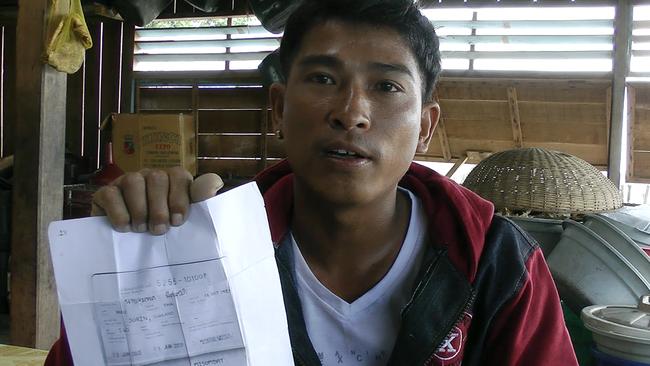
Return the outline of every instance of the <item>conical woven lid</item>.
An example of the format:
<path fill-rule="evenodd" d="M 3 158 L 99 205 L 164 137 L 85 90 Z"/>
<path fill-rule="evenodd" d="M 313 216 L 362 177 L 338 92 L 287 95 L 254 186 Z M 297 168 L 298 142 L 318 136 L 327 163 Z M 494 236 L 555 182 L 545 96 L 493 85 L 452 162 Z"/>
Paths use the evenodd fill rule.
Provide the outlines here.
<path fill-rule="evenodd" d="M 497 211 L 528 211 L 557 214 L 581 214 L 613 210 L 622 207 L 622 196 L 613 183 L 594 167 L 585 161 L 569 154 L 537 148 L 524 148 L 499 152 L 482 161 L 470 172 L 463 185 L 494 203 Z"/>

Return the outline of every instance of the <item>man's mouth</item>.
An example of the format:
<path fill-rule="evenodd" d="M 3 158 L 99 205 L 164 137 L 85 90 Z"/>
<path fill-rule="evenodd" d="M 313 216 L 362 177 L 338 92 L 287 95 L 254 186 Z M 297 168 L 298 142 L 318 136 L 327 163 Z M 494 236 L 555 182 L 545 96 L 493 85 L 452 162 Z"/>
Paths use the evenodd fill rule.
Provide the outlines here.
<path fill-rule="evenodd" d="M 336 149 L 334 150 L 329 150 L 327 151 L 327 155 L 332 157 L 345 159 L 346 158 L 354 158 L 358 159 L 360 158 L 364 159 L 365 157 L 355 152 L 347 150 L 340 149 Z"/>

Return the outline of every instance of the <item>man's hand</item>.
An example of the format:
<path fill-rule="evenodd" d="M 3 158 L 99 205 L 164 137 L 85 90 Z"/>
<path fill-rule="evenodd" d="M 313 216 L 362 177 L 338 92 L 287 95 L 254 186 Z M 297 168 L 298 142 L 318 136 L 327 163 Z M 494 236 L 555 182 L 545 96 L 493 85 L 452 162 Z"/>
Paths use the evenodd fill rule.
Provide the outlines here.
<path fill-rule="evenodd" d="M 218 175 L 210 173 L 199 176 L 195 181 L 189 172 L 179 166 L 166 170 L 158 170 L 144 169 L 138 172 L 125 174 L 114 181 L 109 185 L 101 188 L 93 195 L 92 210 L 92 216 L 106 216 L 117 231 L 125 232 L 129 231 L 142 232 L 149 231 L 153 234 L 160 235 L 166 232 L 170 225 L 177 226 L 182 224 L 186 219 L 190 202 L 198 202 L 213 197 L 224 184 Z"/>

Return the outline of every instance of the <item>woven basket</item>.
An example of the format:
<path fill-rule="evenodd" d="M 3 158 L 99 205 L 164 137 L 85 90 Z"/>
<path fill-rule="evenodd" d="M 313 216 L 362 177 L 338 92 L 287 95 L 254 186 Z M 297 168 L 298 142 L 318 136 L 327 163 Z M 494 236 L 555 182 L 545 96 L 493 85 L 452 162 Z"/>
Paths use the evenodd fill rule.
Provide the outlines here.
<path fill-rule="evenodd" d="M 484 160 L 473 169 L 463 184 L 468 188 L 494 203 L 497 211 L 506 212 L 528 211 L 549 214 L 583 214 L 613 210 L 622 207 L 622 196 L 613 183 L 594 167 L 585 161 L 569 154 L 537 148 L 524 148 L 499 152 Z"/>

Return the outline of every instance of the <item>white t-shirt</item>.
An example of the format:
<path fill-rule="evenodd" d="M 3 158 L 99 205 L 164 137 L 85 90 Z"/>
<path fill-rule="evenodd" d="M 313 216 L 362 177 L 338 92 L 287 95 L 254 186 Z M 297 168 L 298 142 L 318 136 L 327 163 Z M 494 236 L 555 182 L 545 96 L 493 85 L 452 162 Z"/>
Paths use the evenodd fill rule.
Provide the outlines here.
<path fill-rule="evenodd" d="M 415 278 L 420 267 L 425 246 L 426 216 L 417 197 L 407 190 L 402 190 L 408 193 L 411 200 L 411 210 L 409 226 L 404 242 L 396 259 L 386 275 L 371 289 L 353 302 L 349 303 L 337 296 L 319 282 L 306 263 L 292 235 L 291 240 L 294 252 L 297 291 L 301 302 L 308 335 L 323 365 L 354 365 L 373 366 L 386 365 L 392 351 L 401 322 L 401 311 L 409 301 L 413 290 Z"/>

